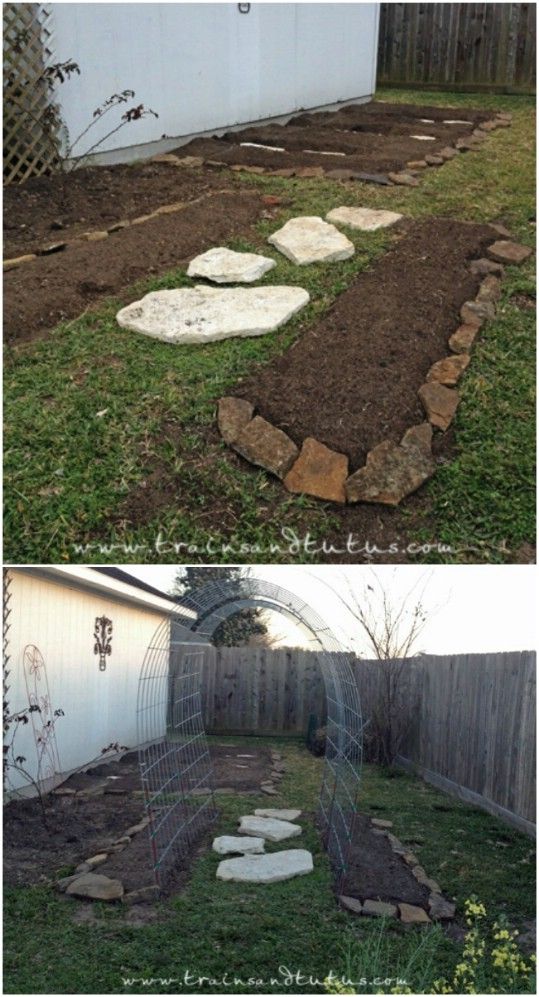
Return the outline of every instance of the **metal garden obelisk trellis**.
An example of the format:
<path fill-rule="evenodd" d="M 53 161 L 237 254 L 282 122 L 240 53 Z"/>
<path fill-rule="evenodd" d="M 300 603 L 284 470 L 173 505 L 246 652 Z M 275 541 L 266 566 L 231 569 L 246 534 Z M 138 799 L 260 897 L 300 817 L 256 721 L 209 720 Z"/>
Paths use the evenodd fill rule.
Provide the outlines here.
<path fill-rule="evenodd" d="M 273 583 L 249 577 L 210 583 L 193 594 L 179 598 L 147 649 L 140 676 L 138 700 L 138 734 L 141 774 L 149 825 L 153 867 L 157 882 L 162 884 L 180 857 L 187 853 L 194 839 L 217 815 L 213 793 L 211 762 L 202 719 L 201 698 L 202 648 L 207 647 L 216 628 L 222 621 L 246 608 L 264 608 L 279 612 L 299 625 L 314 648 L 320 649 L 319 659 L 326 691 L 327 707 L 326 751 L 319 802 L 319 819 L 324 842 L 336 875 L 345 873 L 356 811 L 362 760 L 362 719 L 358 692 L 348 653 L 344 652 L 330 628 L 302 599 Z"/>

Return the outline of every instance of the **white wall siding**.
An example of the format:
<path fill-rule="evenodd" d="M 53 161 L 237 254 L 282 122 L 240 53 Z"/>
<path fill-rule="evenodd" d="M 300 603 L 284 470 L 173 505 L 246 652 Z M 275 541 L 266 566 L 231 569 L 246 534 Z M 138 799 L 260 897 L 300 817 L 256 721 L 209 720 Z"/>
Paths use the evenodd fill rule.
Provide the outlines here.
<path fill-rule="evenodd" d="M 134 748 L 137 743 L 136 705 L 139 674 L 146 649 L 163 617 L 158 611 L 126 604 L 110 595 L 85 591 L 11 569 L 10 605 L 8 699 L 10 713 L 24 709 L 28 704 L 23 665 L 24 647 L 29 644 L 36 645 L 44 658 L 53 709 L 62 709 L 66 715 L 57 720 L 55 729 L 61 772 L 67 773 L 92 761 L 112 741 Z M 93 637 L 95 618 L 104 615 L 113 621 L 112 653 L 107 659 L 105 671 L 99 671 L 99 659 L 94 653 Z M 31 724 L 19 728 L 16 741 L 17 753 L 26 757 L 26 766 L 35 777 L 37 770 L 37 755 Z M 14 785 L 24 785 L 24 778 L 12 779 Z"/>
<path fill-rule="evenodd" d="M 63 115 L 72 141 L 88 125 L 96 108 L 110 95 L 128 88 L 135 90 L 136 100 L 160 114 L 128 125 L 99 148 L 101 152 L 154 143 L 164 138 L 177 138 L 292 113 L 300 109 L 371 97 L 375 84 L 379 5 L 372 3 L 283 4 L 253 3 L 248 14 L 240 14 L 236 3 L 154 4 L 66 4 L 50 4 L 54 18 L 54 47 L 57 60 L 74 59 L 82 71 L 57 89 Z M 122 113 L 115 110 L 98 123 L 75 151 L 83 152 L 91 135 L 93 142 L 105 135 Z"/>

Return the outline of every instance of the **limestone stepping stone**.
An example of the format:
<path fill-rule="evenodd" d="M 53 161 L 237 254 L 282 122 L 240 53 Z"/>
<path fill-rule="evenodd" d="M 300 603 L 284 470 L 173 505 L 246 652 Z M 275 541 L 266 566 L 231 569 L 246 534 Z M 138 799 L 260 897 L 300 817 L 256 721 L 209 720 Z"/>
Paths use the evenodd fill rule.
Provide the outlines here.
<path fill-rule="evenodd" d="M 272 259 L 258 254 L 243 252 L 236 252 L 224 247 L 216 247 L 194 258 L 190 263 L 187 270 L 187 276 L 192 277 L 205 278 L 219 284 L 234 283 L 251 283 L 259 279 L 276 266 L 276 262 Z"/>
<path fill-rule="evenodd" d="M 269 818 L 290 822 L 297 820 L 301 815 L 302 811 L 298 809 L 289 809 L 259 808 L 254 811 L 255 816 Z"/>
<path fill-rule="evenodd" d="M 374 231 L 378 229 L 387 227 L 397 222 L 403 217 L 402 214 L 390 211 L 365 208 L 357 208 L 344 206 L 333 209 L 326 215 L 326 219 L 330 222 L 338 223 L 351 227 L 349 228 L 365 231 Z"/>
<path fill-rule="evenodd" d="M 287 880 L 300 875 L 305 875 L 313 871 L 313 862 L 312 855 L 309 851 L 301 849 L 292 849 L 259 856 L 254 855 L 225 860 L 219 864 L 216 875 L 219 880 L 247 882 L 266 884 Z"/>
<path fill-rule="evenodd" d="M 333 262 L 340 261 L 350 258 L 355 252 L 354 245 L 334 226 L 316 216 L 305 216 L 291 219 L 280 229 L 268 237 L 268 242 L 273 245 L 282 253 L 295 264 L 302 265 L 319 262 Z"/>
<path fill-rule="evenodd" d="M 120 310 L 115 318 L 121 327 L 174 344 L 205 343 L 228 338 L 264 335 L 280 327 L 309 302 L 309 293 L 302 288 L 281 286 L 246 288 L 215 288 L 199 285 L 187 288 L 150 292 L 141 299 Z"/>
<path fill-rule="evenodd" d="M 247 815 L 240 818 L 239 833 L 263 838 L 276 842 L 292 837 L 301 835 L 302 831 L 302 827 L 290 822 L 273 818 Z"/>
<path fill-rule="evenodd" d="M 254 854 L 263 854 L 265 843 L 263 838 L 258 837 L 236 836 L 231 836 L 223 835 L 215 838 L 212 845 L 213 850 L 219 854 Z"/>

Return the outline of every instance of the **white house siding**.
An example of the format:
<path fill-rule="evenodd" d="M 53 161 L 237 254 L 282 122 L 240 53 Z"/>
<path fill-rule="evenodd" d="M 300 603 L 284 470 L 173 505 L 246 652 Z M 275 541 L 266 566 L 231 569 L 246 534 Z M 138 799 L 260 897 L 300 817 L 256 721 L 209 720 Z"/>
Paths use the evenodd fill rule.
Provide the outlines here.
<path fill-rule="evenodd" d="M 11 714 L 28 706 L 23 664 L 25 645 L 34 644 L 39 648 L 46 666 L 52 709 L 62 709 L 66 715 L 57 720 L 55 730 L 61 773 L 66 774 L 92 761 L 109 743 L 118 742 L 131 748 L 137 745 L 137 725 L 136 706 L 139 674 L 146 649 L 165 614 L 157 609 L 127 604 L 109 592 L 100 593 L 70 586 L 69 581 L 57 582 L 26 573 L 21 569 L 10 569 L 10 610 L 8 637 L 8 701 Z M 107 659 L 105 671 L 100 671 L 93 638 L 95 618 L 105 615 L 113 621 L 112 653 Z M 17 753 L 26 757 L 26 766 L 35 778 L 37 771 L 37 756 L 31 724 L 20 726 L 16 738 Z M 26 780 L 12 776 L 14 786 L 25 784 Z"/>
<path fill-rule="evenodd" d="M 173 146 L 176 140 L 215 130 L 286 115 L 296 111 L 371 97 L 375 88 L 379 4 L 372 3 L 253 3 L 248 14 L 241 14 L 236 3 L 154 4 L 59 3 L 48 5 L 53 15 L 53 42 L 56 60 L 75 59 L 82 73 L 58 87 L 58 97 L 72 142 L 92 119 L 93 112 L 108 96 L 128 88 L 135 90 L 136 98 L 125 107 L 140 102 L 160 115 L 132 123 L 105 141 L 98 151 L 118 160 L 133 158 L 134 153 Z M 122 112 L 115 109 L 98 124 L 74 151 L 79 154 L 108 132 Z"/>

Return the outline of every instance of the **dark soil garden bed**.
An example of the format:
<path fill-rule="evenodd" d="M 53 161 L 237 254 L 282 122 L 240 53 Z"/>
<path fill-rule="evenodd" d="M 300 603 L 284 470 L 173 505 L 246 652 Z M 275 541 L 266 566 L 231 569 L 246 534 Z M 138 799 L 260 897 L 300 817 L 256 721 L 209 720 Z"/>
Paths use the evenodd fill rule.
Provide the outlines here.
<path fill-rule="evenodd" d="M 51 793 L 45 799 L 47 827 L 43 822 L 42 807 L 37 799 L 13 800 L 4 807 L 4 876 L 7 884 L 36 883 L 41 878 L 53 878 L 59 871 L 80 863 L 89 856 L 97 853 L 106 841 L 121 837 L 127 828 L 137 824 L 144 817 L 144 811 L 137 756 L 131 752 L 125 761 L 104 763 L 91 770 L 73 775 L 62 786 L 62 790 L 73 789 L 77 795 L 58 795 Z M 245 748 L 210 743 L 216 789 L 260 794 L 260 782 L 269 777 L 271 760 L 268 748 Z M 122 881 L 126 892 L 153 884 L 147 831 L 142 831 L 134 836 L 129 846 L 108 859 L 97 871 Z M 187 875 L 187 864 L 178 866 L 173 882 L 176 888 Z M 238 754 L 251 757 L 238 758 Z"/>
<path fill-rule="evenodd" d="M 107 229 L 116 222 L 141 216 L 164 204 L 182 201 L 188 202 L 207 192 L 223 187 L 223 178 L 216 173 L 173 168 L 152 161 L 139 164 L 89 168 L 30 179 L 20 185 L 13 184 L 4 188 L 3 210 L 4 226 L 4 259 L 31 252 L 48 243 L 71 239 L 87 231 Z"/>
<path fill-rule="evenodd" d="M 105 297 L 116 295 L 121 302 L 121 292 L 138 280 L 161 274 L 174 268 L 183 268 L 194 254 L 246 232 L 256 220 L 264 207 L 259 194 L 247 191 L 221 189 L 217 186 L 198 201 L 177 212 L 160 216 L 114 233 L 100 242 L 77 242 L 61 252 L 39 257 L 4 274 L 4 335 L 7 341 L 31 339 L 51 329 L 60 322 L 77 317 Z M 183 176 L 183 171 L 168 169 L 174 177 Z M 167 195 L 163 192 L 156 203 L 166 203 Z"/>
<path fill-rule="evenodd" d="M 423 907 L 428 910 L 429 889 L 418 882 L 413 875 L 411 869 L 400 856 L 394 853 L 387 838 L 373 830 L 368 817 L 358 814 L 356 820 L 354 837 L 351 848 L 348 868 L 340 888 L 342 894 L 364 901 L 370 899 L 397 904 L 402 902 Z"/>
<path fill-rule="evenodd" d="M 431 218 L 418 222 L 403 222 L 395 246 L 368 272 L 360 274 L 349 289 L 340 296 L 326 315 L 318 321 L 285 353 L 254 372 L 229 393 L 251 401 L 261 416 L 283 431 L 299 446 L 306 437 L 313 437 L 339 453 L 348 454 L 353 470 L 364 463 L 369 450 L 387 438 L 397 442 L 409 426 L 422 422 L 424 415 L 417 393 L 431 365 L 447 354 L 447 340 L 459 324 L 459 310 L 464 301 L 475 297 L 481 278 L 470 273 L 469 260 L 482 256 L 496 234 L 488 226 Z"/>
<path fill-rule="evenodd" d="M 215 137 L 196 139 L 175 151 L 179 155 L 192 155 L 229 164 L 246 164 L 263 167 L 269 170 L 303 166 L 310 167 L 321 166 L 326 170 L 345 168 L 372 174 L 380 174 L 401 169 L 408 161 L 421 160 L 425 154 L 433 154 L 463 137 L 468 137 L 477 126 L 492 117 L 492 112 L 438 107 L 372 102 L 364 105 L 350 105 L 335 112 L 306 113 L 293 118 L 286 124 L 254 125 L 240 131 L 228 132 L 220 138 Z M 261 144 L 281 148 L 284 152 L 241 146 L 243 142 Z M 415 140 L 412 135 L 431 135 L 435 141 Z M 471 123 L 451 125 L 443 124 L 445 118 Z M 344 152 L 344 156 L 329 156 L 327 152 Z"/>

